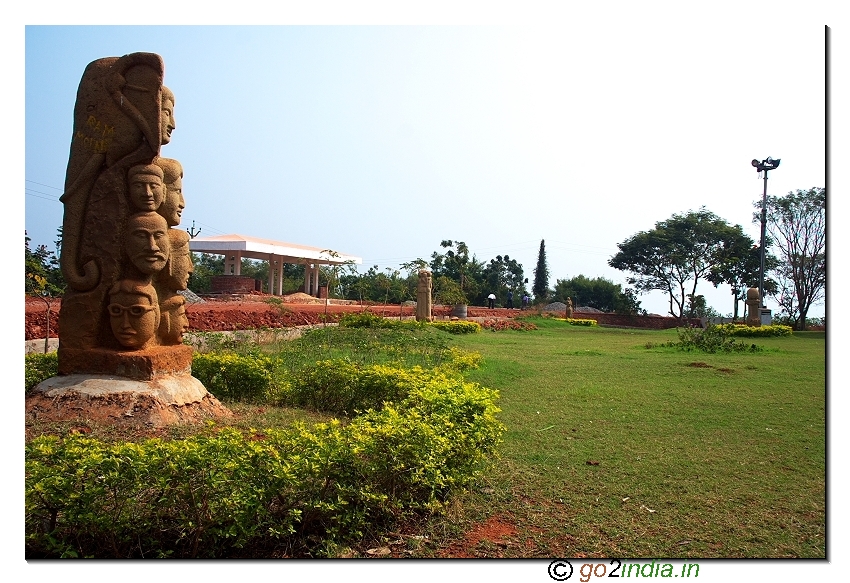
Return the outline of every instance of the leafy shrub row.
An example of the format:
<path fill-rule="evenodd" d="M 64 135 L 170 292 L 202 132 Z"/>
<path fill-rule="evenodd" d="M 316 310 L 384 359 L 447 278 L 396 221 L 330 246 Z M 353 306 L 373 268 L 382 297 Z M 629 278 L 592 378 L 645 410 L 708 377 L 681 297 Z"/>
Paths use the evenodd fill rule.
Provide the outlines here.
<path fill-rule="evenodd" d="M 474 369 L 480 368 L 483 363 L 483 359 L 479 352 L 469 351 L 456 347 L 450 347 L 445 361 L 443 365 L 443 369 L 451 369 L 459 372 L 463 372 Z"/>
<path fill-rule="evenodd" d="M 207 390 L 219 399 L 236 400 L 261 403 L 275 401 L 286 388 L 280 380 L 273 378 L 274 362 L 269 358 L 258 354 L 246 355 L 239 355 L 231 353 L 202 353 L 194 352 L 192 362 L 192 375 L 203 383 Z"/>
<path fill-rule="evenodd" d="M 779 325 L 750 326 L 730 323 L 717 325 L 717 328 L 721 329 L 731 336 L 742 337 L 783 337 L 792 335 L 792 330 L 791 326 Z"/>
<path fill-rule="evenodd" d="M 353 314 L 347 314 L 342 317 L 339 322 L 340 326 L 351 328 L 366 327 L 375 328 L 408 327 L 421 327 L 429 325 L 453 334 L 457 334 L 476 333 L 481 331 L 481 325 L 475 322 L 458 320 L 454 321 L 435 321 L 427 323 L 413 320 L 392 320 L 367 312 Z"/>
<path fill-rule="evenodd" d="M 748 344 L 734 339 L 728 330 L 720 326 L 709 324 L 705 329 L 697 328 L 677 328 L 679 342 L 670 342 L 665 345 L 675 347 L 683 351 L 698 351 L 710 353 L 723 352 L 760 352 L 762 348 L 754 344 Z"/>
<path fill-rule="evenodd" d="M 420 326 L 425 324 L 414 320 L 391 320 L 370 312 L 361 312 L 357 314 L 346 314 L 339 319 L 339 325 L 345 328 L 392 328 L 398 326 Z"/>
<path fill-rule="evenodd" d="M 456 372 L 479 367 L 482 359 L 479 354 L 452 347 L 449 352 L 449 362 L 437 369 L 427 370 L 421 367 L 403 368 L 380 364 L 362 365 L 346 359 L 332 359 L 320 361 L 303 369 L 291 383 L 283 398 L 285 404 L 350 416 L 361 411 L 380 408 L 387 403 L 396 403 L 411 394 L 414 390 L 433 383 L 454 384 L 461 382 Z"/>
<path fill-rule="evenodd" d="M 435 321 L 430 323 L 430 325 L 441 330 L 443 330 L 453 334 L 479 333 L 482 329 L 481 325 L 473 321 L 455 320 L 457 321 Z"/>
<path fill-rule="evenodd" d="M 25 393 L 27 394 L 41 382 L 58 374 L 58 356 L 56 352 L 48 353 L 30 353 L 25 355 Z"/>
<path fill-rule="evenodd" d="M 486 320 L 481 323 L 482 328 L 487 330 L 494 331 L 513 330 L 524 331 L 537 330 L 538 328 L 535 324 L 528 322 L 517 320 L 494 320 Z"/>
<path fill-rule="evenodd" d="M 305 368 L 292 382 L 292 386 L 283 399 L 286 404 L 293 405 L 351 416 L 357 412 L 372 408 L 380 408 L 384 402 L 396 402 L 406 397 L 412 389 L 424 383 L 430 375 L 419 366 L 408 370 L 384 365 L 370 365 L 362 366 L 345 359 L 331 359 L 317 362 L 313 365 Z"/>
<path fill-rule="evenodd" d="M 311 427 L 300 424 L 284 430 L 247 433 L 227 429 L 178 441 L 152 439 L 137 443 L 106 443 L 75 434 L 64 439 L 43 435 L 26 446 L 25 519 L 27 557 L 82 557 L 109 558 L 269 556 L 276 553 L 291 556 L 322 555 L 323 545 L 357 541 L 368 528 L 385 527 L 413 513 L 438 511 L 451 489 L 468 484 L 499 441 L 504 428 L 496 419 L 498 393 L 475 384 L 435 376 L 395 405 L 369 411 L 344 425 L 336 421 Z"/>
<path fill-rule="evenodd" d="M 568 324 L 578 326 L 586 326 L 590 327 L 594 326 L 598 326 L 597 320 L 589 319 L 567 318 L 565 320 Z"/>

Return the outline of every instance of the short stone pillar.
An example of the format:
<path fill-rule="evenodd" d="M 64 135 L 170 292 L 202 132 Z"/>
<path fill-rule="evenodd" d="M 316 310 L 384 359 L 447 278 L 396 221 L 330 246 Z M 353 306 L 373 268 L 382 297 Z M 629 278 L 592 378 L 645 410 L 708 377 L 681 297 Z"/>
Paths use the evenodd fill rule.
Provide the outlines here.
<path fill-rule="evenodd" d="M 749 326 L 759 327 L 761 324 L 760 309 L 761 305 L 758 288 L 749 288 L 747 291 L 747 298 L 746 302 L 747 308 L 747 318 L 745 323 Z"/>
<path fill-rule="evenodd" d="M 432 298 L 431 294 L 432 288 L 432 275 L 430 271 L 423 269 L 418 272 L 416 315 L 416 321 L 432 321 Z"/>
<path fill-rule="evenodd" d="M 569 319 L 573 318 L 573 313 L 574 313 L 572 300 L 571 298 L 567 298 L 566 309 L 566 318 Z"/>

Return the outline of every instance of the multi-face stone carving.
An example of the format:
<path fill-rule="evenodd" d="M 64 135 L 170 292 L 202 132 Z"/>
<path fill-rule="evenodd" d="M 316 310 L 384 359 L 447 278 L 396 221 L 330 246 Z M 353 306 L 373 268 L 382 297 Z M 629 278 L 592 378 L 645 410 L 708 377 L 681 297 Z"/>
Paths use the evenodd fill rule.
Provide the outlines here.
<path fill-rule="evenodd" d="M 87 67 L 80 82 L 74 113 L 74 127 L 64 192 L 63 244 L 60 261 L 68 286 L 60 313 L 60 369 L 64 351 L 79 370 L 80 350 L 144 351 L 182 344 L 182 334 L 188 327 L 184 298 L 176 292 L 186 289 L 193 268 L 188 245 L 189 235 L 178 228 L 185 205 L 182 189 L 183 166 L 176 160 L 159 156 L 161 147 L 170 143 L 176 126 L 174 93 L 163 85 L 164 67 L 160 56 L 150 53 L 134 53 L 123 57 L 98 59 Z M 111 373 L 105 370 L 90 370 L 94 373 Z"/>

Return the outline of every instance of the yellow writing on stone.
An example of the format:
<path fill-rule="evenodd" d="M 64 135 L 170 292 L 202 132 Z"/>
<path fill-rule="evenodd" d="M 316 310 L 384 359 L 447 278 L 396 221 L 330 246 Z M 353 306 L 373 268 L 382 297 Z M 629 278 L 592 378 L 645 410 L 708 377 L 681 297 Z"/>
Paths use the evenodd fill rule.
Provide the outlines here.
<path fill-rule="evenodd" d="M 91 127 L 96 132 L 101 130 L 101 138 L 111 138 L 114 134 L 114 126 L 110 126 L 106 124 L 103 124 L 93 116 L 89 116 L 87 122 L 87 126 Z"/>
<path fill-rule="evenodd" d="M 81 141 L 86 148 L 98 153 L 106 153 L 114 133 L 114 127 L 101 122 L 94 116 L 89 116 L 84 128 L 76 132 L 74 140 Z"/>

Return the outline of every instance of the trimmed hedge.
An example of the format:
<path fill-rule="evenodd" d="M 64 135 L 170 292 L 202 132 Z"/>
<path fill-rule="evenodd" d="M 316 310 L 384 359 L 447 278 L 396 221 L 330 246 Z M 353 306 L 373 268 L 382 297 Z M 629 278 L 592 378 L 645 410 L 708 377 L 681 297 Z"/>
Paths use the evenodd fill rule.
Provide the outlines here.
<path fill-rule="evenodd" d="M 282 398 L 285 404 L 292 405 L 349 416 L 361 411 L 380 408 L 388 403 L 395 403 L 409 396 L 414 390 L 434 382 L 452 385 L 462 381 L 456 373 L 481 366 L 480 354 L 452 347 L 449 351 L 448 363 L 436 369 L 427 370 L 417 366 L 407 369 L 382 364 L 362 365 L 346 359 L 331 359 L 317 362 L 313 365 L 304 368 L 293 380 Z"/>
<path fill-rule="evenodd" d="M 594 326 L 598 326 L 597 320 L 591 319 L 565 318 L 565 320 L 568 324 L 578 326 L 587 326 L 589 327 Z"/>
<path fill-rule="evenodd" d="M 778 325 L 748 326 L 739 324 L 728 323 L 715 326 L 729 335 L 739 337 L 783 337 L 792 335 L 792 329 L 790 326 Z"/>
<path fill-rule="evenodd" d="M 401 325 L 414 326 L 421 324 L 415 321 L 393 320 L 385 318 L 379 315 L 368 312 L 362 312 L 360 313 L 352 313 L 343 315 L 338 322 L 341 327 L 354 328 L 389 328 Z"/>
<path fill-rule="evenodd" d="M 386 527 L 414 513 L 437 511 L 451 490 L 470 483 L 498 443 L 505 428 L 496 418 L 498 393 L 460 379 L 434 378 L 412 389 L 406 399 L 378 410 L 370 410 L 345 425 L 335 421 L 310 427 L 298 423 L 290 429 L 243 433 L 231 428 L 178 441 L 148 440 L 138 443 L 106 443 L 75 434 L 64 439 L 44 435 L 26 445 L 25 521 L 27 558 L 66 557 L 120 558 L 268 556 L 272 554 L 321 555 L 333 544 L 358 541 L 369 528 Z"/>
<path fill-rule="evenodd" d="M 481 325 L 473 321 L 466 321 L 458 320 L 456 321 L 435 321 L 430 323 L 430 325 L 444 331 L 455 334 L 479 333 L 482 329 Z"/>
<path fill-rule="evenodd" d="M 257 354 L 243 356 L 231 353 L 202 353 L 194 352 L 192 363 L 192 375 L 203 383 L 209 392 L 219 399 L 255 402 L 268 402 L 276 400 L 287 387 L 279 385 L 281 381 L 275 382 L 273 375 L 274 363 L 270 358 Z"/>
<path fill-rule="evenodd" d="M 429 325 L 453 334 L 457 334 L 476 333 L 481 331 L 481 325 L 476 322 L 470 321 L 443 321 L 421 322 L 414 320 L 392 320 L 367 312 L 355 314 L 347 314 L 340 319 L 340 326 L 351 328 L 365 327 L 378 328 L 407 327 L 421 327 Z"/>

